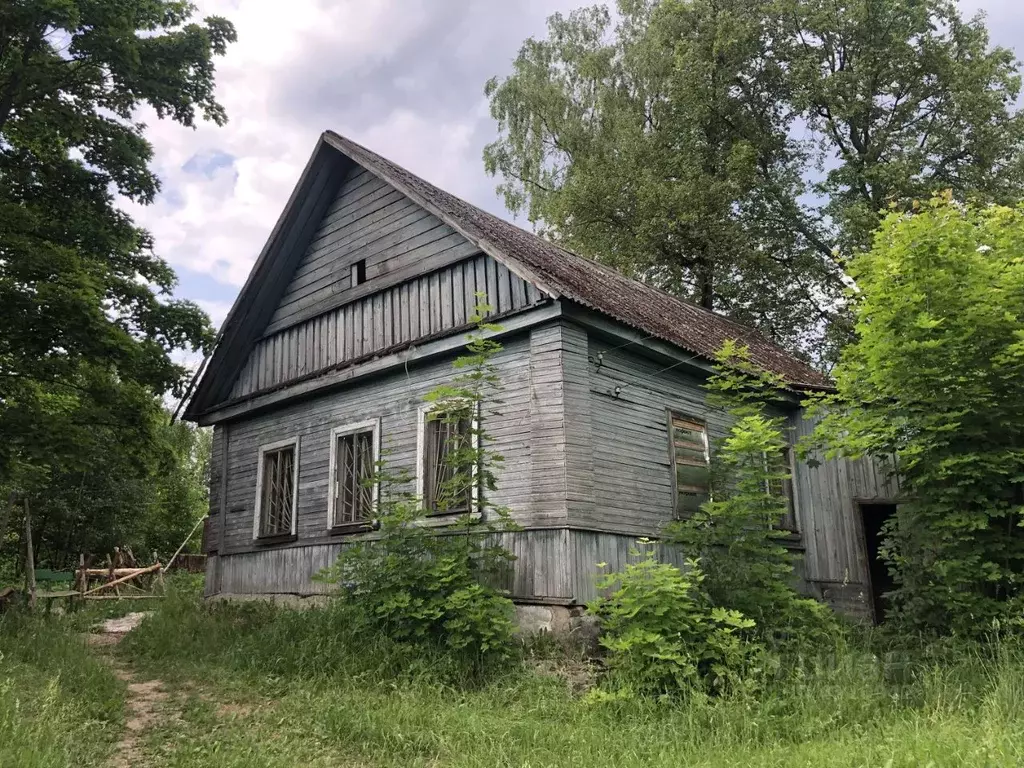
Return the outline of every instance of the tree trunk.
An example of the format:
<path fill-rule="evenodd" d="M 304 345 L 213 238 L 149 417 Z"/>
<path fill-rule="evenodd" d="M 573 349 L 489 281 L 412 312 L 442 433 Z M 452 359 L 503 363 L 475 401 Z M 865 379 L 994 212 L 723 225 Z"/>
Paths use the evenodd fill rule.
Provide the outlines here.
<path fill-rule="evenodd" d="M 35 605 L 36 585 L 34 572 L 35 568 L 30 511 L 27 497 L 23 500 L 24 508 L 24 527 L 25 545 L 25 574 L 26 596 L 29 608 L 33 609 Z"/>
<path fill-rule="evenodd" d="M 0 508 L 0 551 L 2 551 L 3 543 L 5 539 L 9 522 L 13 515 L 13 509 L 16 502 L 16 493 L 12 490 L 9 494 L 7 503 L 4 507 Z"/>
<path fill-rule="evenodd" d="M 707 255 L 703 255 L 699 258 L 696 273 L 696 277 L 698 285 L 698 302 L 704 309 L 713 310 L 714 304 L 714 265 L 712 260 Z"/>

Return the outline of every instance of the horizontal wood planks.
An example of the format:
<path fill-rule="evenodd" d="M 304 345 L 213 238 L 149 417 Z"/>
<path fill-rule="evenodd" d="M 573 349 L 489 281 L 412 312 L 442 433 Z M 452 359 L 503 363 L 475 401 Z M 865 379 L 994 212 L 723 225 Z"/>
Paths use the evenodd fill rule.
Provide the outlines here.
<path fill-rule="evenodd" d="M 491 258 L 481 254 L 389 287 L 263 338 L 256 344 L 236 380 L 231 396 L 236 398 L 278 386 L 294 379 L 395 346 L 464 326 L 472 315 L 479 300 L 476 293 L 485 293 L 495 313 L 504 313 L 525 308 L 542 300 L 540 292 Z"/>
<path fill-rule="evenodd" d="M 586 353 L 577 351 L 577 369 L 586 361 L 589 387 L 576 391 L 578 397 L 589 397 L 590 437 L 593 458 L 592 489 L 594 504 L 590 513 L 573 515 L 570 522 L 577 526 L 634 535 L 654 535 L 675 516 L 667 418 L 668 409 L 707 424 L 712 438 L 723 435 L 728 426 L 726 414 L 707 406 L 701 379 L 675 368 L 669 369 L 627 348 L 619 349 L 592 337 Z M 584 407 L 575 410 L 582 415 Z"/>
<path fill-rule="evenodd" d="M 452 379 L 451 357 L 372 379 L 348 388 L 232 423 L 226 494 L 226 531 L 221 553 L 259 548 L 252 540 L 258 447 L 296 436 L 300 437 L 297 534 L 300 541 L 326 537 L 330 430 L 335 426 L 380 418 L 382 449 L 390 468 L 417 471 L 416 442 L 418 409 L 426 392 Z M 504 461 L 497 471 L 498 488 L 493 501 L 510 507 L 516 520 L 523 525 L 537 524 L 531 504 L 531 404 L 530 341 L 524 336 L 510 337 L 495 360 L 504 387 L 499 404 L 485 406 L 484 423 Z"/>
<path fill-rule="evenodd" d="M 394 282 L 393 277 L 414 269 L 427 270 L 422 265 L 438 258 L 450 262 L 470 255 L 479 250 L 450 227 L 390 186 L 359 166 L 353 166 L 321 220 L 285 289 L 267 329 L 272 332 L 324 311 L 330 305 L 338 305 Z M 352 281 L 352 265 L 363 262 L 366 280 L 360 285 Z"/>
<path fill-rule="evenodd" d="M 221 425 L 213 429 L 211 449 L 209 463 L 209 522 L 206 528 L 207 535 L 203 541 L 205 555 L 215 552 L 219 549 L 222 519 L 222 504 L 224 500 L 224 483 L 226 479 L 224 475 L 225 468 L 224 455 L 226 428 Z"/>

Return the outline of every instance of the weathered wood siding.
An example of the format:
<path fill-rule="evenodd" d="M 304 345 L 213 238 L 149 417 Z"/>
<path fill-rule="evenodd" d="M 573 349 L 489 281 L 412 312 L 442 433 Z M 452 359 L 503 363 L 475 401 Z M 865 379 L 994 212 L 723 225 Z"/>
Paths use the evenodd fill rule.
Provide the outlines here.
<path fill-rule="evenodd" d="M 252 537 L 259 446 L 299 435 L 297 535 L 300 542 L 327 541 L 327 496 L 330 431 L 334 426 L 380 418 L 382 447 L 392 468 L 416 471 L 416 439 L 418 408 L 427 392 L 452 378 L 451 358 L 434 360 L 272 411 L 230 424 L 230 444 L 225 495 L 226 521 L 221 554 L 259 549 Z M 549 401 L 545 383 L 558 377 L 558 359 L 543 356 L 543 340 L 550 331 L 542 327 L 508 339 L 495 361 L 504 386 L 496 413 L 485 416 L 487 428 L 494 440 L 494 448 L 505 457 L 497 472 L 498 490 L 493 501 L 510 507 L 517 522 L 528 527 L 565 525 L 565 485 L 547 476 L 563 471 L 556 457 L 563 432 L 561 421 L 549 430 L 544 412 L 538 412 L 538 404 Z M 555 488 L 562 502 L 534 506 L 538 488 Z"/>
<path fill-rule="evenodd" d="M 316 544 L 243 553 L 220 557 L 220 593 L 225 595 L 274 594 L 312 595 L 330 593 L 332 585 L 314 581 L 312 576 L 335 561 L 345 543 L 339 542 Z M 565 529 L 510 531 L 501 535 L 501 544 L 517 557 L 497 585 L 516 598 L 569 603 L 572 598 L 570 564 L 564 554 L 569 548 L 569 531 Z"/>
<path fill-rule="evenodd" d="M 220 544 L 222 515 L 223 491 L 225 463 L 225 447 L 226 427 L 217 425 L 213 430 L 210 458 L 208 499 L 209 503 L 209 520 L 206 526 L 206 537 L 204 541 L 204 553 L 208 554 L 217 552 Z"/>
<path fill-rule="evenodd" d="M 234 384 L 231 396 L 235 398 L 266 390 L 315 372 L 423 338 L 443 334 L 466 325 L 480 300 L 476 294 L 484 292 L 496 315 L 519 310 L 543 300 L 537 289 L 488 256 L 478 255 L 356 300 L 261 339 L 255 346 Z"/>
<path fill-rule="evenodd" d="M 640 542 L 638 537 L 597 531 L 571 530 L 569 558 L 572 565 L 572 587 L 574 602 L 585 605 L 598 597 L 597 581 L 603 574 L 621 572 L 629 564 L 637 562 L 645 557 L 648 546 L 653 546 L 659 561 L 672 563 L 678 567 L 683 567 L 686 558 L 679 548 L 659 542 L 647 545 Z"/>
<path fill-rule="evenodd" d="M 805 562 L 808 579 L 825 587 L 829 585 L 867 585 L 868 569 L 858 502 L 895 501 L 899 496 L 898 480 L 884 463 L 868 459 L 852 460 L 817 457 L 820 463 L 816 468 L 800 462 L 794 474 L 794 485 L 800 506 L 801 526 L 806 549 Z M 790 421 L 795 441 L 813 432 L 816 423 L 800 413 L 793 416 Z"/>
<path fill-rule="evenodd" d="M 479 250 L 455 231 L 389 185 L 359 166 L 354 166 L 342 184 L 333 202 L 325 212 L 272 317 L 265 333 L 271 333 L 391 284 L 425 273 L 473 254 Z M 365 283 L 354 285 L 351 279 L 352 265 L 361 260 L 365 262 Z"/>
<path fill-rule="evenodd" d="M 592 476 L 580 475 L 581 486 L 592 488 L 593 505 L 576 507 L 570 521 L 576 526 L 632 535 L 653 535 L 674 518 L 673 473 L 670 457 L 667 414 L 670 409 L 706 423 L 712 439 L 725 433 L 728 423 L 724 413 L 707 407 L 700 375 L 685 373 L 680 366 L 669 369 L 627 348 L 615 349 L 613 344 L 592 337 L 587 348 L 576 351 L 574 363 L 579 376 L 583 377 L 584 363 L 589 377 L 589 387 L 578 387 L 573 394 L 584 400 L 574 409 L 581 423 L 590 414 L 589 428 L 592 457 Z"/>

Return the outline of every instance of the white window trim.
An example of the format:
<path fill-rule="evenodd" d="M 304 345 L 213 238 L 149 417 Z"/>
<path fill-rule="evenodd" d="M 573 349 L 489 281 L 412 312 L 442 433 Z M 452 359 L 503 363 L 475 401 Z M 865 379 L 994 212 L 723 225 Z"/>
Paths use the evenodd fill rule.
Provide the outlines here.
<path fill-rule="evenodd" d="M 260 446 L 258 452 L 258 456 L 253 528 L 253 540 L 260 539 L 260 528 L 264 461 L 265 454 L 289 446 L 294 446 L 292 515 L 290 536 L 296 535 L 297 529 L 298 507 L 298 489 L 300 450 L 300 436 L 296 436 Z"/>
<path fill-rule="evenodd" d="M 425 456 L 426 422 L 428 414 L 434 411 L 447 411 L 447 405 L 444 401 L 434 402 L 421 403 L 417 412 L 417 440 L 416 463 L 416 496 L 422 505 L 424 500 L 425 480 L 425 474 L 424 470 Z M 477 480 L 478 468 L 475 464 L 472 470 L 472 477 L 474 481 L 471 488 L 472 513 L 478 513 L 479 489 Z M 473 434 L 474 449 L 479 450 L 480 444 L 478 431 L 478 420 L 475 413 L 470 423 Z M 428 514 L 432 513 L 431 509 L 427 510 Z"/>
<path fill-rule="evenodd" d="M 328 529 L 335 528 L 334 518 L 337 495 L 336 491 L 337 469 L 337 448 L 338 438 L 348 435 L 372 430 L 372 439 L 373 459 L 375 470 L 380 459 L 381 419 L 377 418 L 356 423 L 345 424 L 332 428 L 330 435 L 330 446 L 327 525 Z M 379 491 L 379 482 L 375 482 L 372 487 L 372 504 L 376 507 Z"/>

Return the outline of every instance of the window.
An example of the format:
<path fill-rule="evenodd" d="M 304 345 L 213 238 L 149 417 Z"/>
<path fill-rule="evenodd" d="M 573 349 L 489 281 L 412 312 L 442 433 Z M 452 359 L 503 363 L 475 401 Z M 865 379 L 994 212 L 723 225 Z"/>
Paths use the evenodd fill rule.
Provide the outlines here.
<path fill-rule="evenodd" d="M 698 510 L 700 506 L 711 498 L 710 463 L 706 425 L 675 412 L 669 412 L 670 451 L 673 470 L 673 483 L 677 516 L 686 517 Z"/>
<path fill-rule="evenodd" d="M 424 507 L 431 513 L 444 514 L 466 513 L 471 511 L 476 497 L 476 466 L 459 466 L 460 459 L 465 459 L 466 452 L 471 448 L 475 423 L 467 409 L 460 408 L 449 410 L 435 404 L 429 404 L 421 407 L 418 435 L 418 455 L 417 492 L 423 500 Z"/>
<path fill-rule="evenodd" d="M 294 438 L 260 447 L 257 474 L 257 493 L 255 509 L 254 538 L 261 538 L 294 535 L 296 530 L 297 484 L 299 438 Z"/>
<path fill-rule="evenodd" d="M 771 469 L 780 472 L 784 472 L 788 477 L 770 482 L 768 492 L 772 494 L 784 497 L 788 510 L 779 523 L 779 527 L 785 530 L 798 532 L 795 498 L 793 483 L 793 455 L 790 447 L 786 446 L 779 455 L 778 464 Z"/>
<path fill-rule="evenodd" d="M 379 419 L 362 423 L 338 427 L 332 430 L 329 479 L 328 526 L 332 528 L 361 523 L 371 519 L 377 496 L 377 485 L 371 483 L 379 456 Z"/>
<path fill-rule="evenodd" d="M 351 271 L 351 286 L 354 287 L 363 284 L 366 280 L 366 264 L 365 259 L 362 259 L 352 264 Z"/>

